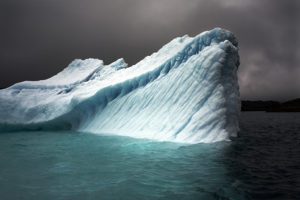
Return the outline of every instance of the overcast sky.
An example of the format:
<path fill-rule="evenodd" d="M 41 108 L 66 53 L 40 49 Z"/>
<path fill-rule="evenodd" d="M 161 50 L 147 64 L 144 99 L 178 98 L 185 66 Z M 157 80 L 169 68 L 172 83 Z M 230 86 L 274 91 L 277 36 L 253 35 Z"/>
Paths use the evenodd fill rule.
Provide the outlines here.
<path fill-rule="evenodd" d="M 75 58 L 100 58 L 107 64 L 122 56 L 129 64 L 133 64 L 155 51 L 175 37 L 186 34 L 194 36 L 206 30 L 216 27 L 221 27 L 232 31 L 239 40 L 241 61 L 239 71 L 240 91 L 243 99 L 268 99 L 283 100 L 300 96 L 300 0 L 294 0 L 140 0 L 16 0 L 0 0 L 0 87 L 6 87 L 18 81 L 45 79 L 59 72 Z"/>

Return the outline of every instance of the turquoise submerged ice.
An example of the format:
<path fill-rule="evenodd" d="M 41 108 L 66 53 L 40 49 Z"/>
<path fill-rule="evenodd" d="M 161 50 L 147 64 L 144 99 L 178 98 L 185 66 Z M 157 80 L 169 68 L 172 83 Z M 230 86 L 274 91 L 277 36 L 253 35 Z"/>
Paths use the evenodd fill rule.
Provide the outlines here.
<path fill-rule="evenodd" d="M 0 131 L 49 130 L 65 130 L 69 129 L 99 134 L 109 134 L 152 139 L 156 140 L 188 143 L 213 142 L 228 140 L 230 136 L 236 136 L 238 131 L 238 120 L 240 107 L 237 74 L 239 59 L 236 39 L 231 32 L 217 28 L 210 31 L 206 31 L 195 37 L 184 36 L 176 38 L 155 53 L 132 66 L 128 67 L 124 60 L 120 59 L 108 65 L 104 65 L 103 61 L 97 59 L 75 60 L 64 70 L 51 78 L 40 81 L 27 81 L 16 84 L 6 89 L 0 90 Z"/>

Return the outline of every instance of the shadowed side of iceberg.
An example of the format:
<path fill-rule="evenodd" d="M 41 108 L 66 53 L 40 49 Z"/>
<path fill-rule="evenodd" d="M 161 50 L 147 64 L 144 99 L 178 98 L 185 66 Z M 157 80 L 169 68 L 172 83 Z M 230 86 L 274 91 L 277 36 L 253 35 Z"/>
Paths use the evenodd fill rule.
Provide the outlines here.
<path fill-rule="evenodd" d="M 192 143 L 221 141 L 235 135 L 238 130 L 239 96 L 236 72 L 239 64 L 236 39 L 231 33 L 222 29 L 216 29 L 203 33 L 193 38 L 187 36 L 173 40 L 159 51 L 146 58 L 128 69 L 123 60 L 108 66 L 99 65 L 84 79 L 68 85 L 69 91 L 65 93 L 60 93 L 61 87 L 48 87 L 46 92 L 38 87 L 30 87 L 26 84 L 26 94 L 19 99 L 32 99 L 36 92 L 41 90 L 45 93 L 39 98 L 46 98 L 43 104 L 31 107 L 34 111 L 32 116 L 28 117 L 28 108 L 24 103 L 20 109 L 20 113 L 25 112 L 24 117 L 20 116 L 17 121 L 3 120 L 3 115 L 0 115 L 0 130 L 4 131 L 31 130 L 53 130 L 70 129 L 98 133 L 124 135 L 133 137 Z M 9 102 L 13 88 L 1 91 L 0 95 L 7 95 L 4 99 Z M 46 97 L 55 93 L 55 98 Z M 22 91 L 22 85 L 17 88 Z"/>

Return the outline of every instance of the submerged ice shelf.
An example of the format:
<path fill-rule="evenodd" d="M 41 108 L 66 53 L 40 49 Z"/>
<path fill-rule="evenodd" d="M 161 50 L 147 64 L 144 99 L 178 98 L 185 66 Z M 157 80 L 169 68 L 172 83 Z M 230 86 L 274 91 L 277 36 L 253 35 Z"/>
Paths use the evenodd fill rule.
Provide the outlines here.
<path fill-rule="evenodd" d="M 124 60 L 120 59 L 108 65 L 104 65 L 103 61 L 97 59 L 75 60 L 64 70 L 51 78 L 40 81 L 27 81 L 19 83 L 0 91 L 0 132 L 7 131 L 32 130 L 75 130 L 103 134 L 111 134 L 159 140 L 191 143 L 223 141 L 228 140 L 230 136 L 236 136 L 239 128 L 238 121 L 240 107 L 237 74 L 239 60 L 237 42 L 233 34 L 223 29 L 217 28 L 210 31 L 206 31 L 195 37 L 184 36 L 176 38 L 167 44 L 158 51 L 129 68 Z"/>

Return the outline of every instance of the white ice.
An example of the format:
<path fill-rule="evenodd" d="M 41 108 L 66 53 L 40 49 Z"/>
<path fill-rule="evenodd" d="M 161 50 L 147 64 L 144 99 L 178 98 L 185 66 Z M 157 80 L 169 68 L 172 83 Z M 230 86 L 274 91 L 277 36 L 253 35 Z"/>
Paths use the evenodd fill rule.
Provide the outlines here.
<path fill-rule="evenodd" d="M 6 89 L 0 90 L 0 131 L 37 130 L 54 130 L 69 129 L 100 134 L 110 134 L 167 141 L 183 142 L 187 143 L 212 142 L 228 140 L 230 136 L 236 136 L 238 131 L 238 118 L 240 109 L 237 70 L 239 63 L 237 44 L 235 37 L 228 31 L 218 28 L 205 32 L 195 37 L 183 36 L 173 40 L 157 52 L 147 57 L 135 65 L 128 67 L 124 60 L 120 59 L 108 65 L 97 59 L 75 60 L 63 71 L 49 79 L 41 81 L 27 81 L 16 84 Z"/>

